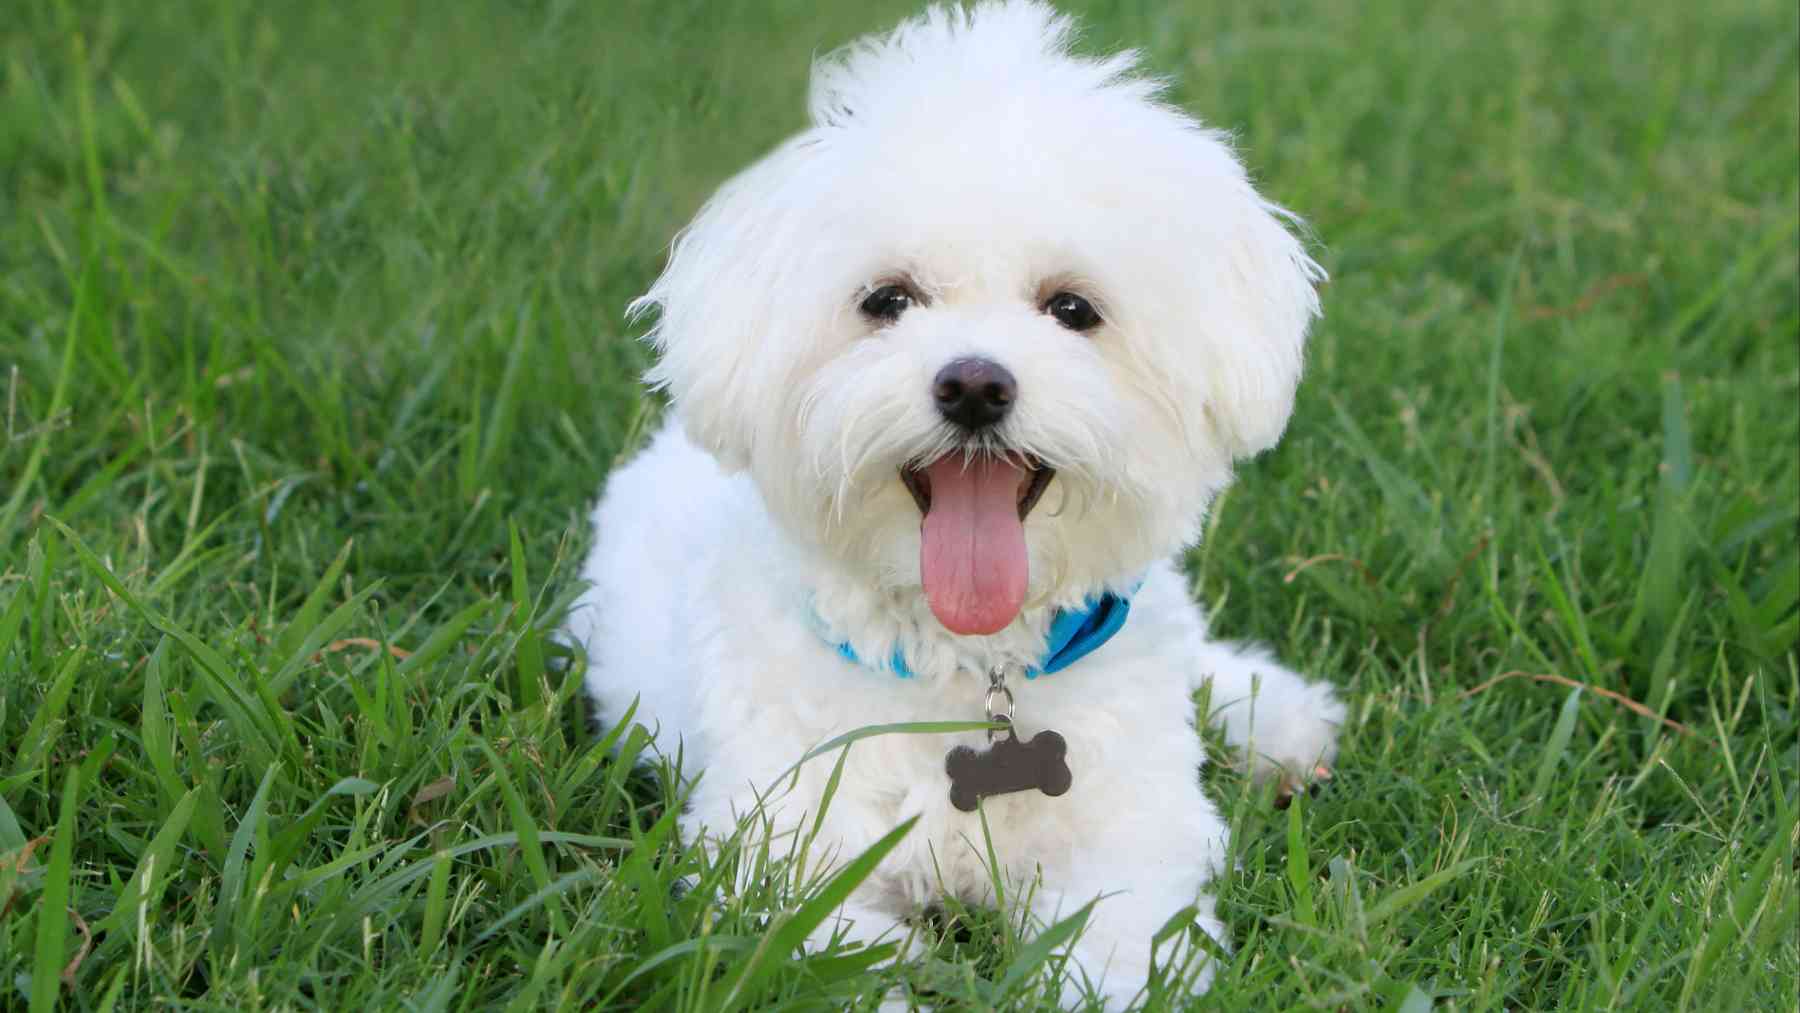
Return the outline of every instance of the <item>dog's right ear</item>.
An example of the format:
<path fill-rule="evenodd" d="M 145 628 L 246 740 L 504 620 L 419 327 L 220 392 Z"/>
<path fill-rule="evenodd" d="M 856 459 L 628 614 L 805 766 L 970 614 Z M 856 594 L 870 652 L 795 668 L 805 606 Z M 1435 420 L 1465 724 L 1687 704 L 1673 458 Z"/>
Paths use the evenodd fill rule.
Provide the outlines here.
<path fill-rule="evenodd" d="M 655 320 L 644 336 L 659 357 L 644 379 L 668 393 L 690 439 L 710 451 L 726 470 L 740 470 L 748 465 L 759 440 L 774 438 L 761 408 L 782 399 L 771 396 L 792 368 L 781 341 L 771 342 L 771 328 L 795 324 L 779 316 L 782 293 L 791 290 L 793 263 L 783 263 L 778 251 L 801 249 L 795 238 L 797 207 L 791 194 L 798 161 L 806 157 L 805 145 L 792 140 L 721 187 L 673 243 L 667 265 L 651 289 L 630 304 L 628 314 L 633 321 L 654 314 Z"/>

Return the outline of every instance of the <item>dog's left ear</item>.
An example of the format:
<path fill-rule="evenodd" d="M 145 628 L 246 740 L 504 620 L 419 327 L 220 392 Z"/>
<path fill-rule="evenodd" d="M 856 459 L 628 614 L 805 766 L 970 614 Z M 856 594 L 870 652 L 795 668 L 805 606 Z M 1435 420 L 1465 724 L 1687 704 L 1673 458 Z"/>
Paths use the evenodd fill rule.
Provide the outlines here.
<path fill-rule="evenodd" d="M 656 320 L 644 337 L 659 355 L 645 381 L 669 394 L 675 412 L 693 442 L 709 451 L 728 471 L 746 467 L 767 422 L 759 408 L 766 392 L 777 388 L 787 360 L 771 353 L 767 337 L 777 321 L 776 294 L 790 287 L 792 266 L 777 256 L 791 227 L 791 212 L 780 196 L 805 156 L 803 146 L 790 142 L 723 185 L 675 240 L 664 271 L 650 290 L 633 302 L 628 312 L 634 320 L 654 313 Z"/>
<path fill-rule="evenodd" d="M 1212 427 L 1234 457 L 1250 456 L 1275 445 L 1292 410 L 1302 369 L 1307 330 L 1320 309 L 1316 286 L 1327 278 L 1323 269 L 1310 258 L 1295 231 L 1303 226 L 1296 216 L 1260 197 L 1221 135 L 1199 129 L 1189 138 L 1199 146 L 1191 152 L 1211 197 L 1198 210 L 1205 218 L 1193 226 L 1208 237 L 1197 255 L 1194 318 L 1204 333 L 1205 406 Z"/>

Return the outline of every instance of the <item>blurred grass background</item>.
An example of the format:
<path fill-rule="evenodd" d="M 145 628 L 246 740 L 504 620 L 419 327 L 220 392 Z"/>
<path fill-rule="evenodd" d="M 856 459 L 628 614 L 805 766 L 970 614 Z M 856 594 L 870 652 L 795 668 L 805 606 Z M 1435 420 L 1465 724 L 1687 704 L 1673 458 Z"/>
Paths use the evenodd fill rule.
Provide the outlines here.
<path fill-rule="evenodd" d="M 1027 1008 L 1051 995 L 1052 964 L 1000 916 L 958 911 L 931 960 L 877 972 L 855 953 L 789 954 L 755 947 L 825 887 L 776 874 L 747 894 L 670 837 L 668 791 L 637 775 L 583 719 L 579 678 L 551 639 L 583 544 L 588 501 L 654 412 L 634 383 L 646 361 L 620 311 L 654 276 L 669 238 L 718 182 L 800 125 L 809 56 L 913 11 L 910 3 L 815 6 L 786 0 L 306 4 L 15 0 L 0 28 L 0 1007 L 393 1008 L 841 1008 L 901 979 L 953 1006 Z M 1235 132 L 1266 193 L 1309 218 L 1332 276 L 1298 411 L 1283 447 L 1248 466 L 1189 562 L 1224 634 L 1261 638 L 1356 702 L 1337 781 L 1284 815 L 1222 765 L 1204 775 L 1234 825 L 1237 868 L 1219 887 L 1235 953 L 1198 1008 L 1786 1008 L 1799 970 L 1794 830 L 1800 775 L 1800 11 L 1784 3 L 1185 4 L 1098 0 L 1064 5 L 1087 20 L 1087 47 L 1138 46 L 1189 110 Z"/>

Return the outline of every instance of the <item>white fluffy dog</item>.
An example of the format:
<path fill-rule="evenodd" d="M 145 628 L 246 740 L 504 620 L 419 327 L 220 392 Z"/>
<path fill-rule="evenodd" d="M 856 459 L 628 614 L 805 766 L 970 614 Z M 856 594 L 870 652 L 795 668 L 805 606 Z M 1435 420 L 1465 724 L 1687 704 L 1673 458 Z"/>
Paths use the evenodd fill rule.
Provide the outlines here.
<path fill-rule="evenodd" d="M 656 314 L 654 383 L 668 392 L 677 421 L 608 481 L 570 632 L 591 654 L 589 687 L 607 717 L 633 704 L 664 750 L 702 768 L 683 827 L 693 839 L 730 831 L 808 748 L 859 726 L 1003 716 L 1010 691 L 1018 740 L 986 733 L 882 735 L 855 743 L 812 847 L 821 860 L 847 860 L 910 816 L 920 821 L 828 927 L 858 940 L 880 939 L 942 891 L 976 903 L 993 900 L 982 817 L 1003 872 L 1045 924 L 1101 896 L 1071 956 L 1115 1008 L 1146 984 L 1152 935 L 1187 904 L 1215 939 L 1223 935 L 1204 887 L 1225 861 L 1227 825 L 1200 789 L 1195 689 L 1209 681 L 1214 715 L 1257 772 L 1302 777 L 1331 761 L 1343 707 L 1328 687 L 1308 683 L 1259 652 L 1212 640 L 1172 557 L 1198 539 L 1209 503 L 1231 479 L 1233 461 L 1272 446 L 1290 414 L 1321 273 L 1286 226 L 1291 217 L 1259 196 L 1224 139 L 1165 103 L 1128 53 L 1095 60 L 1070 54 L 1071 22 L 1039 3 L 1016 0 L 927 13 L 818 61 L 813 74 L 810 126 L 722 188 L 676 242 L 665 273 L 633 311 Z M 776 833 L 810 826 L 835 757 L 805 764 L 795 789 L 766 800 Z M 946 752 L 957 745 L 981 776 L 958 789 L 974 813 L 952 804 Z"/>

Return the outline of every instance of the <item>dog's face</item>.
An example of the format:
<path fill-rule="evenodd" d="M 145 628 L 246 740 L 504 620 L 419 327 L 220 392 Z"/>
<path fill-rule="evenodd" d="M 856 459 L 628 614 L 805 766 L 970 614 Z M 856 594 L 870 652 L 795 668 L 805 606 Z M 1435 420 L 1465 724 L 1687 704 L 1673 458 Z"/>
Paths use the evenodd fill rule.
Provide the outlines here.
<path fill-rule="evenodd" d="M 652 338 L 662 355 L 651 379 L 667 387 L 690 435 L 730 468 L 746 468 L 787 531 L 830 561 L 895 596 L 924 595 L 941 624 L 955 634 L 993 634 L 1033 604 L 1066 603 L 1105 585 L 1129 584 L 1146 565 L 1196 538 L 1208 502 L 1229 479 L 1232 460 L 1274 443 L 1291 409 L 1319 272 L 1218 136 L 1157 101 L 1155 85 L 1130 76 L 1130 57 L 1080 61 L 1065 54 L 1068 25 L 1041 6 L 1017 3 L 962 12 L 940 10 L 826 60 L 814 71 L 813 126 L 724 187 L 678 241 L 666 272 L 640 304 L 660 311 Z"/>

